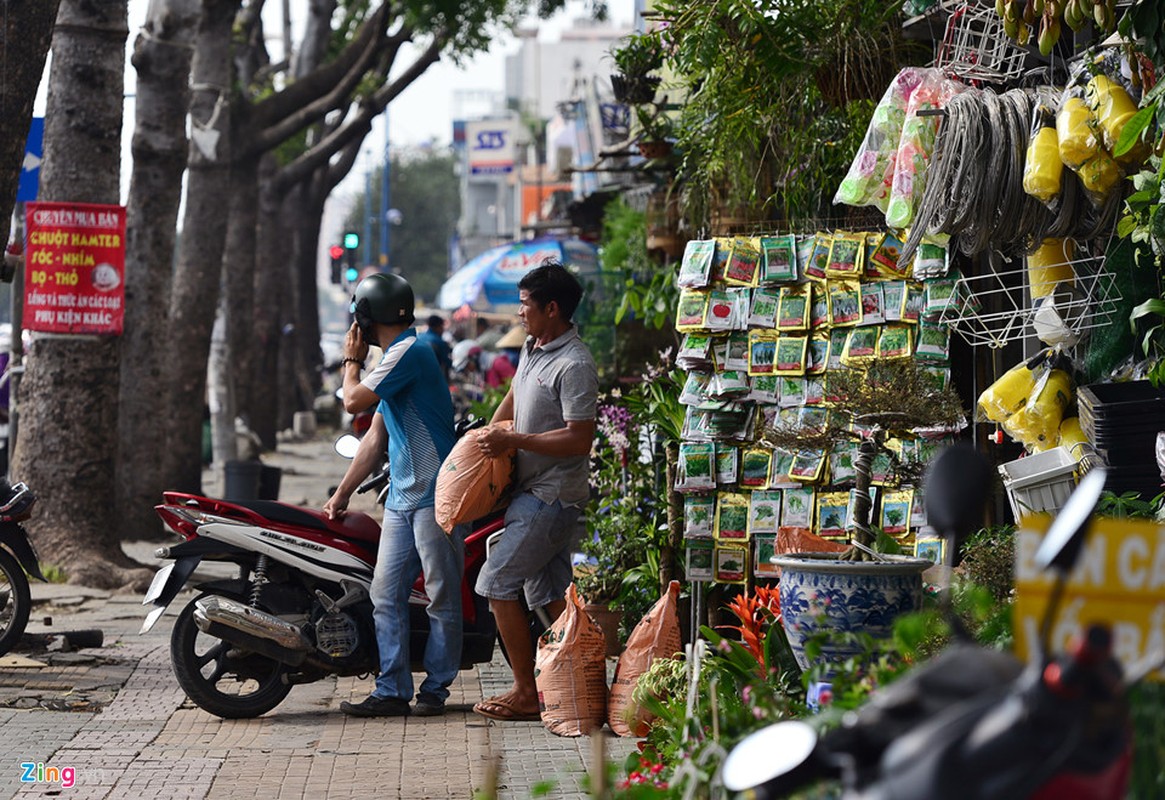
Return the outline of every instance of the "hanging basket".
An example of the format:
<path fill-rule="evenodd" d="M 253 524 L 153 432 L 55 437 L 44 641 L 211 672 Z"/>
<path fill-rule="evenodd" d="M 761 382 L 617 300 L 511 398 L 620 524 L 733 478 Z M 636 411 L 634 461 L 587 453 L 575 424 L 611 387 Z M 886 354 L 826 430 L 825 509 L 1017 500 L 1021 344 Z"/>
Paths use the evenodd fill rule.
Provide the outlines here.
<path fill-rule="evenodd" d="M 643 105 L 653 101 L 661 81 L 658 76 L 611 74 L 611 80 L 612 88 L 616 101 L 622 103 L 630 105 Z"/>
<path fill-rule="evenodd" d="M 637 146 L 640 153 L 644 158 L 649 160 L 664 159 L 668 158 L 672 153 L 673 149 L 672 143 L 666 140 L 651 140 L 647 141 L 640 141 Z"/>

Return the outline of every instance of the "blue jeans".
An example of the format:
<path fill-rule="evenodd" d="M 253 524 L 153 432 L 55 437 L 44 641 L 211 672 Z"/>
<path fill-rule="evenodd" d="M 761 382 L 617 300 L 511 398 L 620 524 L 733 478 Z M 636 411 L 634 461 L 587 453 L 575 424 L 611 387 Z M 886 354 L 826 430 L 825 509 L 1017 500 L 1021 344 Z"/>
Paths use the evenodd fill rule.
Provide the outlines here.
<path fill-rule="evenodd" d="M 380 667 L 373 696 L 411 699 L 413 690 L 409 651 L 409 598 L 415 579 L 424 572 L 425 591 L 430 600 L 427 610 L 430 630 L 423 660 L 426 677 L 418 692 L 444 699 L 449 695 L 448 687 L 459 670 L 463 627 L 461 581 L 464 565 L 464 529 L 458 525 L 451 534 L 446 534 L 436 522 L 433 506 L 407 511 L 385 510 L 371 593 Z"/>

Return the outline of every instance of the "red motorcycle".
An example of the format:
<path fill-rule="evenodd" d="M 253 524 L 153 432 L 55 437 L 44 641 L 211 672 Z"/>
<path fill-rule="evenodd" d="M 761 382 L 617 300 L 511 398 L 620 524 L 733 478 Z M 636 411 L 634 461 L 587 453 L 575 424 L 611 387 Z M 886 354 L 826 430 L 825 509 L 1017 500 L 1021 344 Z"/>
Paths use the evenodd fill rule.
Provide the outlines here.
<path fill-rule="evenodd" d="M 276 707 L 296 684 L 313 682 L 330 675 L 350 676 L 377 672 L 378 656 L 369 594 L 381 526 L 372 516 L 351 510 L 342 520 L 330 520 L 320 511 L 272 501 L 229 501 L 169 491 L 155 511 L 183 542 L 156 550 L 157 557 L 170 560 L 156 575 L 142 604 L 152 606 L 140 632 L 151 629 L 203 560 L 236 564 L 238 577 L 200 582 L 193 587 L 201 593 L 180 612 L 170 639 L 173 668 L 180 686 L 199 707 L 222 718 L 254 718 Z M 504 511 L 476 521 L 466 538 L 462 596 L 464 623 L 461 669 L 492 659 L 497 630 L 486 600 L 473 590 L 491 542 L 504 532 Z M 416 581 L 410 599 L 410 652 L 418 671 L 429 629 L 423 580 Z M 372 478 L 363 489 L 376 488 Z"/>

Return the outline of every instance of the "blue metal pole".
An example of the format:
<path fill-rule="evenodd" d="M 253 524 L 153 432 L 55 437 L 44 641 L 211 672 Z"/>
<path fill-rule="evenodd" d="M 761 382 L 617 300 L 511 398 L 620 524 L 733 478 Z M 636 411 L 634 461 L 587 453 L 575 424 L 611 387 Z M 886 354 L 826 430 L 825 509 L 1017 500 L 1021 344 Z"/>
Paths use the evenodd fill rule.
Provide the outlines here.
<path fill-rule="evenodd" d="M 372 221 L 374 216 L 372 186 L 373 169 L 370 163 L 366 167 L 366 180 L 364 206 L 364 231 L 363 264 L 368 265 L 373 263 L 372 256 L 373 249 L 372 240 Z"/>
<path fill-rule="evenodd" d="M 382 202 L 379 216 L 380 232 L 380 245 L 379 266 L 382 271 L 388 270 L 389 264 L 389 225 L 388 214 L 391 207 L 390 202 L 390 186 L 391 158 L 389 134 L 389 111 L 386 105 L 383 115 L 385 131 L 384 150 L 384 162 L 382 182 Z"/>

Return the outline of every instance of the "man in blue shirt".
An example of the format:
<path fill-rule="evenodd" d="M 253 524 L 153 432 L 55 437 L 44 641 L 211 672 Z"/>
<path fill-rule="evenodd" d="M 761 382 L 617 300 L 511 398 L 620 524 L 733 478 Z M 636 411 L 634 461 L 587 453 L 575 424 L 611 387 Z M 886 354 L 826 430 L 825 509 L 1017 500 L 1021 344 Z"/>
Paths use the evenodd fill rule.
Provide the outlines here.
<path fill-rule="evenodd" d="M 337 490 L 322 508 L 331 519 L 343 516 L 354 488 L 377 467 L 387 449 L 392 472 L 371 592 L 380 663 L 375 689 L 362 703 L 340 703 L 343 713 L 361 716 L 437 715 L 443 713 L 449 685 L 459 670 L 462 636 L 461 582 L 464 560 L 463 532 L 459 527 L 447 536 L 434 519 L 434 493 L 436 474 L 455 441 L 451 398 L 433 350 L 418 341 L 414 328 L 414 297 L 410 285 L 400 276 L 382 273 L 367 277 L 357 286 L 352 308 L 356 320 L 346 335 L 342 362 L 344 407 L 351 414 L 378 404 L 373 421 Z M 423 661 L 426 674 L 412 709 L 409 704 L 413 689 L 409 655 L 409 597 L 412 585 L 423 571 L 430 630 Z M 383 347 L 384 356 L 362 381 L 359 375 L 371 343 Z"/>
<path fill-rule="evenodd" d="M 417 335 L 417 341 L 428 345 L 433 349 L 443 373 L 447 380 L 452 366 L 451 347 L 443 338 L 445 319 L 439 315 L 433 314 L 427 318 L 427 329 Z"/>

